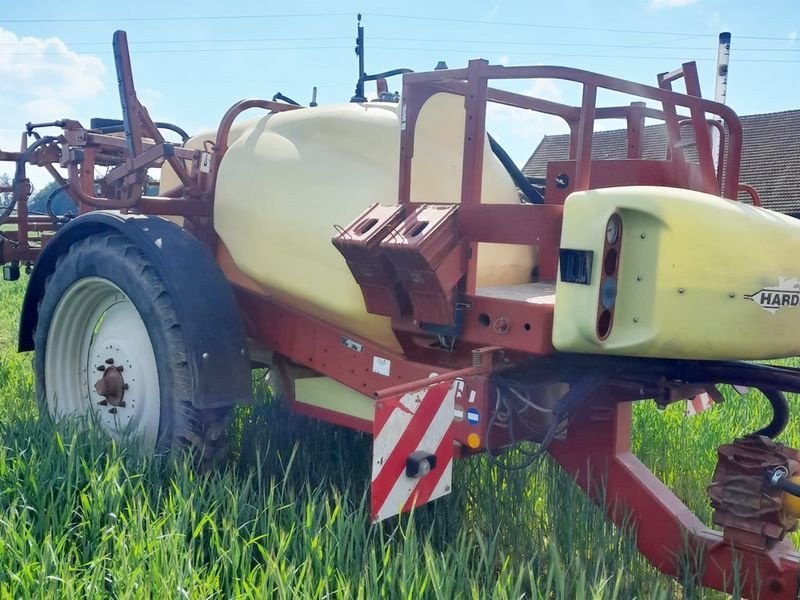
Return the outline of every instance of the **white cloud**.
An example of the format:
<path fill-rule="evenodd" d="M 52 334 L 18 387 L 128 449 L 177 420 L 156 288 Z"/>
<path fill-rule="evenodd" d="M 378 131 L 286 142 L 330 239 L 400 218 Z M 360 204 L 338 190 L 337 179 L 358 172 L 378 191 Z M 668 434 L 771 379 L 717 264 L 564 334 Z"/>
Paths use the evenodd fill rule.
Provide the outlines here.
<path fill-rule="evenodd" d="M 21 107 L 23 111 L 29 120 L 37 122 L 50 121 L 65 118 L 69 118 L 72 108 L 70 104 L 58 98 L 39 97 L 24 103 Z"/>
<path fill-rule="evenodd" d="M 651 0 L 650 7 L 655 9 L 662 8 L 675 8 L 682 7 L 694 4 L 700 0 Z"/>
<path fill-rule="evenodd" d="M 105 72 L 105 67 L 99 58 L 89 55 L 80 55 L 68 49 L 64 42 L 57 38 L 44 39 L 31 37 L 18 37 L 12 32 L 0 28 L 0 43 L 3 51 L 0 55 L 0 89 L 13 89 L 18 85 L 29 85 L 35 93 L 50 93 L 54 92 L 75 98 L 84 98 L 93 96 L 104 88 L 102 77 Z"/>
<path fill-rule="evenodd" d="M 147 107 L 147 108 L 152 110 L 153 106 L 157 105 L 163 97 L 163 93 L 155 89 L 146 87 L 136 91 L 139 101 Z"/>
<path fill-rule="evenodd" d="M 11 31 L 0 28 L 0 93 L 6 106 L 13 103 L 25 119 L 42 118 L 41 112 L 49 106 L 61 112 L 71 112 L 73 102 L 86 100 L 99 94 L 104 88 L 103 78 L 106 70 L 101 60 L 95 56 L 78 54 L 70 49 L 58 38 L 19 37 Z M 68 114 L 55 114 L 47 118 L 55 119 L 64 117 Z"/>
<path fill-rule="evenodd" d="M 16 151 L 20 148 L 21 135 L 26 122 L 52 121 L 64 118 L 76 118 L 76 107 L 100 94 L 104 88 L 103 80 L 106 72 L 103 62 L 95 56 L 79 54 L 71 50 L 59 38 L 20 37 L 10 31 L 0 28 L 0 149 Z M 41 187 L 50 181 L 50 177 L 43 168 L 29 167 L 28 173 L 35 186 Z M 10 171 L 14 165 L 0 164 L 0 173 Z"/>

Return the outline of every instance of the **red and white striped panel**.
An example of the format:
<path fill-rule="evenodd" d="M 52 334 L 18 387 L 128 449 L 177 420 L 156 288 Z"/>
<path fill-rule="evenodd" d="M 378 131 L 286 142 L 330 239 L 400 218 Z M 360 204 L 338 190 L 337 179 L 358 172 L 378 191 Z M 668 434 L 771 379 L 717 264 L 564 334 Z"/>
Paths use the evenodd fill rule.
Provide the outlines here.
<path fill-rule="evenodd" d="M 714 404 L 714 400 L 709 393 L 705 392 L 692 397 L 694 398 L 687 399 L 685 414 L 688 416 L 693 416 L 706 410 Z"/>
<path fill-rule="evenodd" d="M 372 517 L 375 522 L 385 519 L 450 493 L 452 484 L 453 450 L 453 428 L 455 387 L 448 381 L 421 390 L 382 400 L 376 403 L 374 425 L 371 501 Z M 436 456 L 436 466 L 425 476 L 419 478 L 407 477 L 406 472 L 407 457 L 417 451 L 424 451 Z"/>

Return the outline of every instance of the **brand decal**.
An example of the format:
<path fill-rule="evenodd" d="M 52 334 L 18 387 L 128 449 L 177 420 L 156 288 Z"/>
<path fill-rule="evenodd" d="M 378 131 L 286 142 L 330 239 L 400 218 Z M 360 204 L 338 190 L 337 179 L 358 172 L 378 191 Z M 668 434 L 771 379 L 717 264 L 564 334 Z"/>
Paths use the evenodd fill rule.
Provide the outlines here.
<path fill-rule="evenodd" d="M 745 294 L 743 298 L 751 300 L 756 303 L 763 309 L 768 312 L 774 314 L 780 309 L 786 307 L 796 307 L 800 306 L 800 279 L 796 278 L 782 277 L 778 277 L 778 285 L 763 288 L 751 294 Z"/>

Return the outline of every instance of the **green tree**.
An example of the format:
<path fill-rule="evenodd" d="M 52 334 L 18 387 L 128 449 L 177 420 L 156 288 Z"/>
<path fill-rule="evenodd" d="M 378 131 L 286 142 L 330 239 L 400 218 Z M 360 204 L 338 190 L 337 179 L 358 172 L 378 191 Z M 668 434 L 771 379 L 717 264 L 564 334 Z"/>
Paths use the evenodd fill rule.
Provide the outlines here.
<path fill-rule="evenodd" d="M 52 209 L 55 214 L 61 215 L 70 212 L 77 215 L 77 208 L 75 203 L 70 197 L 65 189 L 59 189 L 59 185 L 56 181 L 52 181 L 31 196 L 28 203 L 29 212 L 45 214 L 47 211 L 47 206 L 48 198 L 53 194 L 52 205 Z"/>
<path fill-rule="evenodd" d="M 11 201 L 11 193 L 5 192 L 0 194 L 0 210 L 8 205 L 6 204 Z M 12 180 L 8 174 L 4 173 L 0 175 L 0 187 L 10 187 Z"/>

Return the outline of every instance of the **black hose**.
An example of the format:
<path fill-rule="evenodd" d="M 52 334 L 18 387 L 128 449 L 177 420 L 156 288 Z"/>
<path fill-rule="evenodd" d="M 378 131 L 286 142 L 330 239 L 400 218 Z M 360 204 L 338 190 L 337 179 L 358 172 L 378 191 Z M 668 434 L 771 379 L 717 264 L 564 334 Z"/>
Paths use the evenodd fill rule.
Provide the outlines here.
<path fill-rule="evenodd" d="M 63 191 L 69 187 L 68 183 L 54 189 L 48 196 L 46 202 L 46 212 L 48 216 L 52 219 L 53 223 L 57 225 L 60 221 L 59 216 L 53 211 L 52 204 L 55 197 L 58 193 Z"/>
<path fill-rule="evenodd" d="M 764 478 L 767 484 L 797 497 L 800 497 L 800 485 L 790 480 L 788 470 L 784 467 L 779 467 L 773 470 L 767 469 L 763 472 Z"/>
<path fill-rule="evenodd" d="M 52 136 L 45 136 L 37 139 L 21 153 L 16 162 L 16 166 L 15 175 L 12 184 L 11 200 L 7 206 L 3 208 L 2 213 L 0 213 L 0 225 L 4 224 L 10 216 L 19 200 L 18 195 L 18 189 L 22 182 L 26 180 L 26 162 L 29 157 L 39 146 L 55 141 L 57 139 Z"/>
<path fill-rule="evenodd" d="M 500 383 L 495 379 L 497 394 L 497 403 L 488 423 L 486 453 L 490 464 L 509 471 L 515 471 L 525 469 L 546 453 L 556 434 L 560 425 L 576 407 L 613 375 L 613 372 L 595 369 L 587 371 L 570 383 L 570 387 L 566 394 L 559 399 L 553 409 L 552 421 L 549 426 L 537 449 L 531 453 L 518 447 L 519 452 L 525 457 L 520 464 L 510 465 L 500 460 L 498 456 L 488 442 L 488 437 L 495 425 L 501 404 L 506 404 L 505 408 L 509 414 L 509 434 L 511 446 L 517 443 L 513 431 L 514 411 L 503 399 Z"/>
<path fill-rule="evenodd" d="M 280 92 L 277 92 L 272 99 L 274 101 L 280 101 L 296 106 L 302 106 L 298 102 L 284 95 Z"/>
<path fill-rule="evenodd" d="M 774 482 L 770 481 L 774 486 L 790 494 L 795 496 L 800 497 L 800 484 L 795 483 L 790 480 L 786 477 L 781 477 Z"/>
<path fill-rule="evenodd" d="M 185 143 L 190 137 L 188 133 L 180 127 L 176 125 L 170 123 L 164 122 L 153 122 L 157 129 L 165 129 L 171 131 L 178 134 L 181 138 L 182 142 Z"/>
<path fill-rule="evenodd" d="M 759 389 L 769 401 L 772 406 L 773 412 L 773 417 L 769 424 L 755 432 L 754 435 L 762 435 L 770 438 L 774 438 L 784 430 L 789 420 L 789 408 L 787 400 L 783 392 L 773 389 Z"/>
<path fill-rule="evenodd" d="M 490 147 L 495 155 L 499 160 L 511 177 L 515 184 L 527 198 L 530 203 L 535 204 L 544 204 L 544 198 L 542 193 L 531 184 L 506 152 L 492 136 L 487 133 Z"/>
<path fill-rule="evenodd" d="M 373 81 L 378 79 L 382 79 L 398 75 L 415 72 L 411 69 L 405 68 L 400 68 L 373 74 L 366 74 L 361 77 L 361 81 Z"/>
<path fill-rule="evenodd" d="M 190 137 L 188 133 L 180 127 L 171 123 L 165 122 L 153 122 L 157 129 L 163 129 L 175 132 L 181 137 L 182 143 L 185 143 Z M 124 125 L 120 123 L 111 125 L 93 127 L 92 129 L 97 131 L 102 134 L 106 134 L 119 133 L 124 131 Z M 113 120 L 107 119 L 106 122 L 109 122 Z M 97 121 L 95 118 L 93 121 Z"/>

